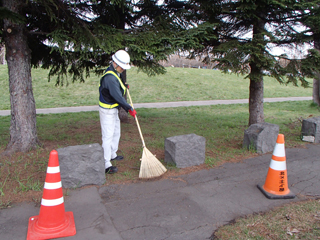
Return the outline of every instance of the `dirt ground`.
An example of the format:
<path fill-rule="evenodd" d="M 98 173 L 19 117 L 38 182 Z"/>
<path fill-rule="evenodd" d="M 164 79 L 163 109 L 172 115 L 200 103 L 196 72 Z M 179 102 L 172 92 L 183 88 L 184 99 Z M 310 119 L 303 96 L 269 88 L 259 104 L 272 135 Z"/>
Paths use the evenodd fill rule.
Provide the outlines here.
<path fill-rule="evenodd" d="M 0 208 L 6 208 L 15 203 L 25 201 L 40 203 L 42 196 L 43 185 L 45 181 L 47 164 L 49 159 L 50 151 L 59 148 L 69 146 L 80 145 L 89 143 L 83 143 L 79 144 L 79 140 L 71 137 L 64 141 L 58 141 L 54 138 L 51 140 L 40 140 L 43 145 L 42 147 L 27 153 L 16 153 L 10 156 L 1 156 L 0 161 Z M 155 181 L 174 176 L 182 175 L 212 167 L 205 163 L 200 165 L 181 169 L 171 166 L 167 166 L 168 171 L 162 176 L 154 179 L 142 180 L 138 179 L 142 146 L 141 142 L 137 141 L 133 142 L 125 137 L 121 137 L 119 148 L 118 155 L 123 155 L 125 159 L 116 163 L 119 172 L 115 174 L 106 174 L 106 181 L 105 185 L 116 184 L 127 184 L 140 181 Z M 64 134 L 71 136 L 91 134 L 94 137 L 90 139 L 90 143 L 101 143 L 100 122 L 95 122 L 87 126 L 75 127 L 71 127 L 64 131 Z M 122 131 L 126 131 L 126 135 L 130 135 L 130 139 L 140 139 L 140 137 L 133 119 L 129 119 L 127 123 L 122 123 Z M 164 158 L 164 149 L 149 149 L 161 162 Z M 238 162 L 245 158 L 257 156 L 253 153 L 249 153 L 244 156 L 237 156 L 233 159 L 229 159 L 228 162 Z M 214 156 L 213 152 L 206 152 L 206 156 Z M 64 189 L 66 196 L 69 189 Z M 4 152 L 4 149 L 0 149 L 0 154 Z M 57 128 L 55 131 L 60 131 Z M 146 136 L 147 138 L 153 136 Z M 59 132 L 54 133 L 59 134 Z"/>

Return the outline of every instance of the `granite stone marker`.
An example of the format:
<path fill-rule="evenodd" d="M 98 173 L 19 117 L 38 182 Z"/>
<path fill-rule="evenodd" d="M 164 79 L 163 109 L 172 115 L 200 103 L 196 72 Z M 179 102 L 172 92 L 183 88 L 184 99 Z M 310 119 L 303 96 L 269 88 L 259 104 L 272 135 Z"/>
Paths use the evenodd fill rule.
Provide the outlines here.
<path fill-rule="evenodd" d="M 249 149 L 247 150 L 253 149 L 258 153 L 263 153 L 272 152 L 274 149 L 277 139 L 279 132 L 279 126 L 274 124 L 266 123 L 257 123 L 259 124 L 254 124 L 250 125 L 250 127 L 244 131 L 244 136 L 243 147 Z"/>
<path fill-rule="evenodd" d="M 301 137 L 303 141 L 318 143 L 320 143 L 320 117 L 312 117 L 314 118 L 304 119 L 302 122 L 301 133 Z"/>
<path fill-rule="evenodd" d="M 203 164 L 205 160 L 205 147 L 206 141 L 204 137 L 193 134 L 189 134 L 185 135 L 182 135 L 170 137 L 165 139 L 165 157 L 164 161 L 168 163 L 174 163 L 179 168 L 183 168 Z"/>
<path fill-rule="evenodd" d="M 106 181 L 104 164 L 103 151 L 102 147 L 97 143 L 93 144 L 72 146 L 57 149 L 58 153 L 62 186 L 65 188 L 70 188 L 81 187 L 87 185 L 103 185 Z"/>

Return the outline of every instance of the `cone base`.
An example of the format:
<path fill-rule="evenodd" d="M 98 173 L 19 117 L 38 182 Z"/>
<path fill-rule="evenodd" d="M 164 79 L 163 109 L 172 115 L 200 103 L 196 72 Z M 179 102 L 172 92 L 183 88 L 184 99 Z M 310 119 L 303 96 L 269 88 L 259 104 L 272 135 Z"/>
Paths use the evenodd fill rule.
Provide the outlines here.
<path fill-rule="evenodd" d="M 58 227 L 50 228 L 43 228 L 38 226 L 37 224 L 39 216 L 34 216 L 29 218 L 29 223 L 28 227 L 27 240 L 41 240 L 57 238 L 72 236 L 76 234 L 76 229 L 73 214 L 73 212 L 65 212 L 65 222 L 59 226 Z"/>
<path fill-rule="evenodd" d="M 263 187 L 263 184 L 258 184 L 257 186 L 258 188 L 267 198 L 272 199 L 291 199 L 295 198 L 295 194 L 294 194 L 289 190 L 290 192 L 288 194 L 284 195 L 278 195 L 267 192 Z"/>

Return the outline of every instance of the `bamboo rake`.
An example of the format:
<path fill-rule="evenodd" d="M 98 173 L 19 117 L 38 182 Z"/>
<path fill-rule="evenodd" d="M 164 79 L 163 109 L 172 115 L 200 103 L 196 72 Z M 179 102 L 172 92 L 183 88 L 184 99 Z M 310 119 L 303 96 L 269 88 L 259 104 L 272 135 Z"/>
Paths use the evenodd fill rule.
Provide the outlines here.
<path fill-rule="evenodd" d="M 159 160 L 147 149 L 141 130 L 139 122 L 137 116 L 135 116 L 135 119 L 138 129 L 142 142 L 143 146 L 143 150 L 139 174 L 139 178 L 152 178 L 160 176 L 166 172 L 167 170 Z M 129 91 L 129 89 L 127 89 L 128 96 L 132 107 L 134 110 L 134 108 L 131 97 Z"/>

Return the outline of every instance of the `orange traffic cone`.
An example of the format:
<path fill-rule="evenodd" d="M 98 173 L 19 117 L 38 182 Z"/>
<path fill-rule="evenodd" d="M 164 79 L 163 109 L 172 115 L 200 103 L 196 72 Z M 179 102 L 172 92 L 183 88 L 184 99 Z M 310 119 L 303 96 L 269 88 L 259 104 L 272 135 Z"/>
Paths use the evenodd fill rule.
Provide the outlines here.
<path fill-rule="evenodd" d="M 76 231 L 73 214 L 72 212 L 65 212 L 64 203 L 61 180 L 60 173 L 60 169 L 58 157 L 58 153 L 56 150 L 52 150 L 50 154 L 45 183 L 44 185 L 43 196 L 41 202 L 40 212 L 38 216 L 34 216 L 29 218 L 29 223 L 27 236 L 27 240 L 39 240 L 56 238 L 72 236 L 76 234 Z"/>
<path fill-rule="evenodd" d="M 286 160 L 284 142 L 284 134 L 278 134 L 277 141 L 275 146 L 270 164 L 265 183 L 263 186 L 259 185 L 257 186 L 267 198 L 272 199 L 288 199 L 293 198 L 296 196 L 289 190 L 288 185 L 287 177 Z"/>

